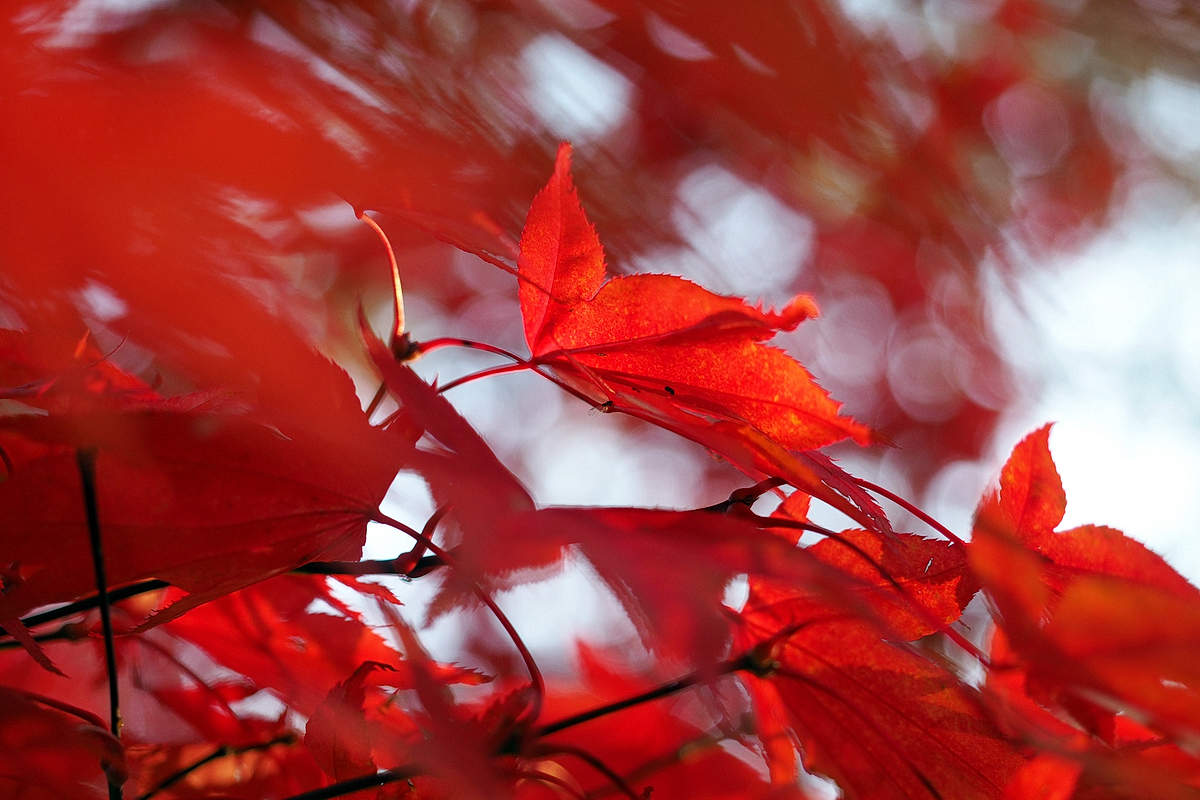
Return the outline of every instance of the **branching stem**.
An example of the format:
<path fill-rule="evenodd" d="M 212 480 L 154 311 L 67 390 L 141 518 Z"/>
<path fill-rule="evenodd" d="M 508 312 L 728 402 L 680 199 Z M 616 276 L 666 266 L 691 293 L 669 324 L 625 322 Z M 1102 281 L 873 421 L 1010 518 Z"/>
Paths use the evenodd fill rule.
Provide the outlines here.
<path fill-rule="evenodd" d="M 524 362 L 520 363 L 507 364 L 489 368 L 457 378 L 442 386 L 438 387 L 437 392 L 443 393 L 464 384 L 480 379 L 496 375 L 510 373 L 533 368 L 531 364 Z"/>
<path fill-rule="evenodd" d="M 481 342 L 455 337 L 444 337 L 414 344 L 415 353 L 422 355 L 444 347 L 459 347 L 487 352 L 505 357 L 516 363 L 529 363 L 528 360 L 496 346 Z"/>
<path fill-rule="evenodd" d="M 730 674 L 737 671 L 750 668 L 750 661 L 744 656 L 739 658 L 728 660 L 719 664 L 714 672 L 693 672 L 643 693 L 573 715 L 564 719 L 538 727 L 531 733 L 534 738 L 544 737 L 581 724 L 648 702 L 672 695 L 696 685 L 709 678 Z"/>
<path fill-rule="evenodd" d="M 545 694 L 545 685 L 543 677 L 532 655 L 513 625 L 491 596 L 478 585 L 461 566 L 455 557 L 432 541 L 428 536 L 376 510 L 372 517 L 373 521 L 390 526 L 410 536 L 449 566 L 458 570 L 471 581 L 473 592 L 489 609 L 514 643 L 530 675 L 536 697 L 530 708 L 529 719 L 536 720 L 540 714 L 541 704 Z"/>

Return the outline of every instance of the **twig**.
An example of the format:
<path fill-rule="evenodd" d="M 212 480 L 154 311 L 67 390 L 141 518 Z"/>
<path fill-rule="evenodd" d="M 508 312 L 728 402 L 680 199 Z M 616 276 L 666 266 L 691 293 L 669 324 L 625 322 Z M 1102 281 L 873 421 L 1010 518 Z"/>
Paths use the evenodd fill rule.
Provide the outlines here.
<path fill-rule="evenodd" d="M 436 389 L 440 393 L 444 393 L 463 384 L 487 377 L 515 372 L 527 369 L 535 369 L 531 363 L 514 363 L 489 368 L 457 378 Z"/>
<path fill-rule="evenodd" d="M 427 341 L 414 343 L 413 347 L 416 354 L 424 355 L 437 349 L 452 346 L 482 351 L 502 356 L 516 363 L 529 363 L 525 359 L 499 347 L 485 343 L 456 337 L 443 337 Z"/>
<path fill-rule="evenodd" d="M 110 610 L 96 494 L 95 475 L 96 450 L 81 447 L 76 454 L 81 481 L 98 595 L 98 601 L 104 638 L 110 707 L 110 730 L 115 737 L 120 738 L 121 722 L 114 636 Z M 109 780 L 108 785 L 110 800 L 122 800 L 122 787 Z"/>
<path fill-rule="evenodd" d="M 296 741 L 295 733 L 287 733 L 266 742 L 239 747 L 221 746 L 207 756 L 181 769 L 169 776 L 152 789 L 139 797 L 137 800 L 149 800 L 159 793 L 179 782 L 193 772 L 207 764 L 219 759 L 234 755 L 240 755 L 257 750 L 265 750 L 278 744 L 293 745 Z"/>
<path fill-rule="evenodd" d="M 99 604 L 99 597 L 90 597 L 61 606 L 23 619 L 22 623 L 29 628 L 96 608 Z M 112 603 L 141 594 L 169 587 L 169 583 L 159 580 L 147 580 L 114 590 L 108 591 L 108 601 Z M 0 627 L 0 635 L 10 635 L 7 631 Z"/>
<path fill-rule="evenodd" d="M 412 346 L 404 332 L 405 324 L 401 279 L 398 266 L 393 249 L 386 235 L 377 223 L 363 211 L 358 214 L 360 219 L 371 227 L 382 241 L 385 247 L 390 265 L 393 284 L 395 323 L 390 344 L 393 353 L 402 360 L 406 360 L 412 351 Z"/>
<path fill-rule="evenodd" d="M 707 678 L 716 677 L 751 668 L 751 660 L 747 655 L 720 663 L 715 673 L 694 672 L 643 693 L 576 714 L 558 721 L 541 726 L 533 731 L 532 736 L 538 738 L 556 733 L 571 727 L 600 718 L 619 711 L 671 695 L 696 685 Z"/>
<path fill-rule="evenodd" d="M 556 753 L 573 756 L 588 764 L 610 781 L 616 787 L 619 792 L 632 800 L 641 800 L 631 787 L 616 771 L 609 767 L 599 758 L 580 748 L 567 746 L 553 748 L 548 754 Z"/>
<path fill-rule="evenodd" d="M 540 714 L 541 706 L 545 693 L 544 679 L 532 655 L 513 625 L 491 596 L 470 578 L 453 555 L 436 544 L 426 535 L 376 510 L 372 517 L 373 521 L 390 526 L 408 535 L 442 560 L 446 564 L 461 571 L 471 582 L 473 592 L 489 609 L 501 625 L 516 647 L 530 675 L 535 693 L 535 701 L 530 708 L 529 719 L 536 720 Z"/>
<path fill-rule="evenodd" d="M 292 796 L 284 800 L 326 800 L 347 795 L 360 790 L 385 785 L 403 780 L 407 780 L 420 774 L 419 770 L 414 767 L 401 767 L 393 769 L 381 771 L 374 774 L 339 782 L 326 787 Z"/>
<path fill-rule="evenodd" d="M 324 562 L 311 562 L 295 569 L 292 573 L 328 575 L 396 575 L 407 578 L 414 578 L 422 576 L 446 563 L 437 555 L 420 557 L 410 569 L 403 569 L 408 558 L 406 554 L 391 560 L 371 560 L 355 562 L 346 561 Z"/>

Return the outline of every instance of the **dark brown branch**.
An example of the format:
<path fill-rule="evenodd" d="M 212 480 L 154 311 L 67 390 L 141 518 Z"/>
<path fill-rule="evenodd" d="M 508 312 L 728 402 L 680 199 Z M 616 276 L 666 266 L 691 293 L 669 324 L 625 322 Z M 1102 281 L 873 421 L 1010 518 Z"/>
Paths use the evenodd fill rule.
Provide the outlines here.
<path fill-rule="evenodd" d="M 193 772 L 207 764 L 225 757 L 239 755 L 258 750 L 265 750 L 276 745 L 292 745 L 297 741 L 294 733 L 288 733 L 266 742 L 239 747 L 221 746 L 207 756 L 179 770 L 168 777 L 151 790 L 140 796 L 137 800 L 149 800 L 159 793 L 179 782 Z"/>
<path fill-rule="evenodd" d="M 385 785 L 414 777 L 421 773 L 414 767 L 400 767 L 395 769 L 381 771 L 374 774 L 336 783 L 326 787 L 292 796 L 284 800 L 327 800 L 347 795 L 360 790 Z"/>
<path fill-rule="evenodd" d="M 121 722 L 114 635 L 112 625 L 96 492 L 95 475 L 96 450 L 82 448 L 77 450 L 77 464 L 80 475 L 93 563 L 98 594 L 98 602 L 104 639 L 110 706 L 110 725 L 112 734 L 119 739 L 121 728 Z M 110 779 L 108 786 L 110 800 L 122 800 L 122 788 Z"/>
<path fill-rule="evenodd" d="M 391 574 L 409 578 L 418 578 L 444 565 L 440 557 L 433 555 L 422 557 L 413 568 L 406 570 L 397 569 L 406 557 L 402 555 L 397 559 L 385 561 L 339 562 L 311 562 L 292 571 L 301 574 L 340 575 L 384 575 Z M 95 609 L 100 605 L 99 596 L 93 596 L 24 618 L 21 623 L 30 628 Z M 142 594 L 170 587 L 170 583 L 154 579 L 139 582 L 121 588 L 108 591 L 107 596 L 110 604 Z M 52 633 L 33 637 L 38 641 L 71 638 L 69 629 L 60 629 Z M 0 626 L 0 636 L 11 635 Z M 8 643 L 0 643 L 0 649 L 4 649 Z"/>
<path fill-rule="evenodd" d="M 568 728 L 609 715 L 634 706 L 669 696 L 696 685 L 707 678 L 725 675 L 742 670 L 751 669 L 753 665 L 751 660 L 747 655 L 720 663 L 714 672 L 694 672 L 650 690 L 644 693 L 576 714 L 558 721 L 541 726 L 533 731 L 532 736 L 538 738 L 556 733 Z"/>
<path fill-rule="evenodd" d="M 579 759 L 590 766 L 609 780 L 619 792 L 632 800 L 641 800 L 624 778 L 597 757 L 578 747 L 558 747 L 547 754 L 554 754 L 569 755 Z"/>
<path fill-rule="evenodd" d="M 82 612 L 97 608 L 99 604 L 99 597 L 90 597 L 61 606 L 23 619 L 22 623 L 27 627 L 32 627 L 67 617 Z M 169 587 L 171 585 L 161 580 L 147 580 L 107 592 L 109 603 L 115 602 L 144 593 Z M 0 627 L 0 635 L 10 635 L 7 631 Z"/>
<path fill-rule="evenodd" d="M 292 571 L 303 574 L 338 575 L 396 575 L 407 578 L 418 578 L 446 564 L 438 555 L 424 556 L 417 561 L 416 565 L 408 569 L 403 569 L 407 560 L 407 556 L 403 555 L 396 559 L 390 560 L 372 560 L 356 562 L 345 561 L 333 562 L 311 562 Z"/>

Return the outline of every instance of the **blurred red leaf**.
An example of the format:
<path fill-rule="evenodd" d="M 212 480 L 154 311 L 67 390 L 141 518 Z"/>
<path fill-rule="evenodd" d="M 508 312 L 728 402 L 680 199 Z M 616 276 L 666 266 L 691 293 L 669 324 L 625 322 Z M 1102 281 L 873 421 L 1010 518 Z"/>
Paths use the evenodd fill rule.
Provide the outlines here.
<path fill-rule="evenodd" d="M 791 590 L 753 584 L 736 641 L 741 649 L 763 654 L 762 674 L 744 678 L 753 698 L 758 718 L 765 721 L 772 779 L 778 786 L 793 783 L 797 776 L 796 747 L 802 756 L 805 769 L 832 777 L 849 798 L 997 798 L 1023 759 L 990 721 L 971 689 L 942 667 L 900 643 L 892 644 L 878 626 Z M 795 743 L 787 741 L 787 730 L 794 731 Z"/>
<path fill-rule="evenodd" d="M 87 713 L 77 715 L 37 702 L 16 689 L 0 686 L 0 790 L 5 796 L 44 800 L 52 798 L 99 798 L 108 796 L 106 771 L 120 784 L 128 775 L 124 752 L 119 741 L 98 724 L 100 720 Z"/>
<path fill-rule="evenodd" d="M 1082 784 L 1108 783 L 1138 788 L 1148 796 L 1179 796 L 1179 782 L 1199 766 L 1185 751 L 1200 733 L 1200 705 L 1194 696 L 1200 680 L 1193 655 L 1200 646 L 1200 593 L 1150 550 L 1116 530 L 1090 525 L 1055 533 L 1067 503 L 1048 448 L 1048 426 L 1029 435 L 1014 450 L 1001 475 L 1001 494 L 986 494 L 977 513 L 969 562 L 1000 611 L 1000 628 L 992 646 L 996 667 L 987 684 L 998 718 L 1050 751 L 1080 766 Z M 1123 714 L 1166 737 L 1140 756 L 1144 741 L 1126 755 L 1113 752 L 1123 744 Z M 1071 734 L 1043 709 L 1092 735 Z M 1174 766 L 1166 767 L 1162 757 L 1170 750 L 1176 753 Z"/>
<path fill-rule="evenodd" d="M 37 388 L 21 397 L 25 412 L 0 417 L 0 439 L 11 473 L 0 487 L 0 512 L 8 529 L 23 531 L 0 542 L 0 560 L 20 575 L 0 600 L 0 618 L 14 618 L 42 604 L 72 600 L 95 591 L 77 455 L 80 449 L 96 450 L 97 497 L 109 585 L 117 586 L 149 578 L 160 578 L 188 591 L 190 595 L 154 618 L 156 625 L 213 598 L 316 559 L 355 558 L 360 554 L 367 523 L 400 465 L 405 448 L 398 436 L 368 426 L 344 373 L 327 361 L 324 368 L 339 377 L 344 411 L 328 410 L 328 426 L 299 426 L 293 416 L 279 429 L 269 415 L 244 409 L 226 392 L 217 391 L 167 398 L 115 367 L 92 349 L 80 347 L 72 359 L 25 359 L 29 349 L 45 346 L 40 333 L 8 338 L 9 351 Z"/>

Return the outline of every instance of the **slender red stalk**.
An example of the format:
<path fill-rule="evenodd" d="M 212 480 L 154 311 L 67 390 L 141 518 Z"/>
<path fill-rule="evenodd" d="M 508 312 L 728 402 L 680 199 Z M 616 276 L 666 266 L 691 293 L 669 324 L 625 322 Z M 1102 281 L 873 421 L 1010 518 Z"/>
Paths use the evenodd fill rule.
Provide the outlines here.
<path fill-rule="evenodd" d="M 386 249 L 391 269 L 393 284 L 394 298 L 395 325 L 390 345 L 394 348 L 397 342 L 401 341 L 404 335 L 405 324 L 401 280 L 398 266 L 393 249 L 386 235 L 378 224 L 362 211 L 359 215 L 359 219 L 369 225 L 381 239 Z"/>
<path fill-rule="evenodd" d="M 459 386 L 482 378 L 519 371 L 532 368 L 528 363 L 515 363 L 490 368 L 466 375 L 451 381 L 443 386 L 438 387 L 437 392 L 443 393 Z"/>
<path fill-rule="evenodd" d="M 490 610 L 513 642 L 521 657 L 530 676 L 536 694 L 528 715 L 531 720 L 536 720 L 540 714 L 542 701 L 545 694 L 545 684 L 544 679 L 532 655 L 513 625 L 491 596 L 472 580 L 473 592 Z M 408 535 L 451 567 L 457 569 L 465 575 L 469 575 L 453 555 L 436 544 L 426 535 L 376 510 L 371 517 L 372 521 L 387 525 Z"/>
<path fill-rule="evenodd" d="M 916 516 L 951 541 L 959 545 L 966 545 L 963 540 L 934 518 L 909 501 L 882 487 L 863 479 L 851 476 L 853 481 L 861 487 L 895 503 Z"/>
<path fill-rule="evenodd" d="M 446 347 L 458 347 L 491 353 L 505 357 L 515 362 L 524 363 L 529 363 L 528 360 L 501 348 L 486 343 L 455 337 L 443 337 L 427 341 L 414 343 L 414 352 L 419 355 L 423 355 L 438 349 Z"/>

